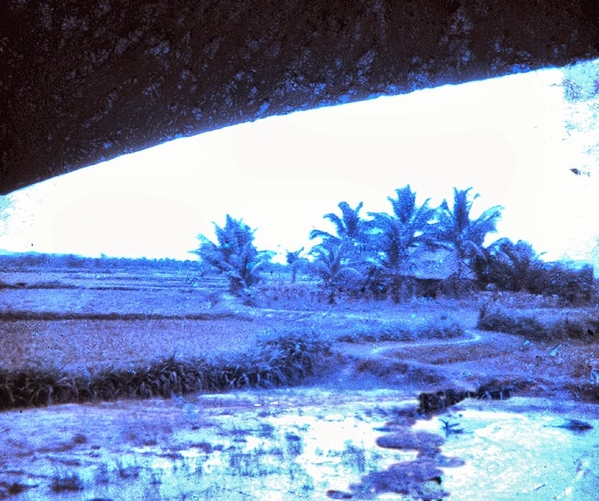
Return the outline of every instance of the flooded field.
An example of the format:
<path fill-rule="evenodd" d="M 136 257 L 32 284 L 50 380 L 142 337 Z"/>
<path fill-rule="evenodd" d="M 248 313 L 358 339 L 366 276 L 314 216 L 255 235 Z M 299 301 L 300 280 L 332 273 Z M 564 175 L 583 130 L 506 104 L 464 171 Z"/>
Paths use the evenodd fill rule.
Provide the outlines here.
<path fill-rule="evenodd" d="M 464 401 L 446 414 L 426 420 L 407 417 L 418 403 L 403 392 L 387 390 L 335 392 L 317 387 L 291 390 L 250 391 L 219 395 L 202 395 L 182 399 L 56 406 L 48 408 L 6 412 L 0 415 L 2 434 L 0 492 L 14 500 L 201 500 L 205 499 L 228 500 L 420 499 L 483 500 L 546 499 L 590 500 L 599 487 L 599 418 L 592 407 L 552 404 L 544 400 L 515 398 L 507 401 Z M 377 446 L 377 439 L 409 433 L 417 442 L 400 449 Z M 380 483 L 385 474 L 399 468 L 413 480 Z M 382 484 L 400 492 L 381 492 Z M 567 426 L 572 420 L 589 426 Z"/>
<path fill-rule="evenodd" d="M 21 501 L 215 500 L 219 501 L 361 499 L 490 501 L 537 500 L 590 501 L 599 491 L 599 413 L 596 406 L 599 347 L 587 339 L 544 339 L 477 329 L 484 295 L 464 300 L 415 300 L 399 305 L 384 302 L 303 309 L 298 304 L 250 306 L 179 279 L 152 277 L 114 276 L 112 282 L 81 275 L 35 277 L 31 275 L 6 276 L 1 298 L 0 339 L 3 355 L 0 366 L 6 373 L 0 389 L 4 411 L 0 413 L 0 498 Z M 316 332 L 322 341 L 301 361 L 318 361 L 294 387 L 236 390 L 224 393 L 167 391 L 171 382 L 188 377 L 177 361 L 150 369 L 149 364 L 164 355 L 222 357 L 254 350 L 276 330 L 283 340 Z M 11 398 L 22 390 L 31 405 L 52 404 L 52 389 L 75 375 L 85 389 L 88 371 L 109 389 L 112 377 L 130 377 L 137 389 L 150 382 L 157 389 L 164 381 L 167 398 L 127 399 L 123 388 L 106 402 L 88 396 L 69 404 L 19 409 Z M 468 398 L 428 418 L 417 411 L 419 393 L 447 390 L 475 391 L 493 380 L 513 390 L 508 400 Z M 252 352 L 256 372 L 286 370 L 286 364 L 268 368 L 264 356 L 294 366 L 300 358 L 280 357 L 281 347 Z M 543 316 L 576 320 L 595 311 L 562 310 L 536 300 Z M 516 314 L 534 305 L 514 296 L 521 304 L 504 304 Z M 245 374 L 226 364 L 221 367 L 243 383 Z M 29 366 L 41 369 L 24 376 L 18 371 Z M 36 392 L 47 392 L 48 399 L 35 400 Z M 298 346 L 279 345 L 297 355 Z M 185 366 L 192 378 L 198 376 L 192 366 Z M 114 367 L 114 372 L 99 373 L 101 367 Z M 151 372 L 156 379 L 144 381 L 143 374 Z M 27 388 L 37 376 L 38 390 Z M 44 387 L 46 375 L 59 379 L 49 383 Z"/>

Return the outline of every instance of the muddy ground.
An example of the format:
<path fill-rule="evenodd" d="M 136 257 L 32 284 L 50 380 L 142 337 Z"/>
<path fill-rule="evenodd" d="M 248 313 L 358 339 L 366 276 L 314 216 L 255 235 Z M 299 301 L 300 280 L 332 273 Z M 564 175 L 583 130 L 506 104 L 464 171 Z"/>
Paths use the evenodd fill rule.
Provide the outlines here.
<path fill-rule="evenodd" d="M 321 306 L 311 311 L 295 303 L 250 307 L 178 280 L 162 277 L 125 277 L 111 283 L 101 278 L 58 274 L 48 277 L 30 274 L 0 277 L 9 286 L 0 291 L 0 306 L 3 312 L 31 312 L 34 318 L 19 317 L 0 319 L 1 367 L 56 366 L 72 371 L 89 371 L 104 366 L 127 366 L 171 354 L 187 356 L 247 349 L 264 329 L 307 328 L 332 332 L 396 321 L 411 324 L 454 318 L 466 331 L 462 337 L 446 340 L 424 338 L 409 342 L 337 343 L 318 374 L 299 388 L 237 392 L 219 395 L 188 395 L 170 400 L 123 401 L 7 411 L 0 414 L 0 499 L 130 499 L 456 499 L 460 500 L 567 499 L 594 499 L 589 493 L 599 491 L 599 414 L 594 373 L 599 367 L 599 345 L 579 342 L 534 342 L 512 334 L 479 331 L 475 328 L 482 297 L 467 300 L 415 301 L 400 306 L 386 303 Z M 417 394 L 452 388 L 471 390 L 494 380 L 515 388 L 512 399 L 500 401 L 467 399 L 435 418 L 417 415 Z M 416 434 L 419 429 L 437 437 L 418 435 L 421 444 L 410 448 L 382 448 L 376 439 L 401 430 Z M 588 424 L 588 429 L 564 426 L 573 421 Z M 394 481 L 394 471 L 413 483 Z M 375 489 L 385 483 L 393 493 Z M 439 443 L 429 451 L 426 443 Z"/>

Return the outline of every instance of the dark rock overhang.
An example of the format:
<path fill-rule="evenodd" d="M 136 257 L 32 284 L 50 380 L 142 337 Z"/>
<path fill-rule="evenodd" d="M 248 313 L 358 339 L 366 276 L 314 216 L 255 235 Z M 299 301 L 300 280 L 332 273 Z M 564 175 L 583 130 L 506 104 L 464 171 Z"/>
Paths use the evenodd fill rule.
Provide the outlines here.
<path fill-rule="evenodd" d="M 174 139 L 264 117 L 382 95 L 393 95 L 450 83 L 458 83 L 551 66 L 560 66 L 599 55 L 599 24 L 594 0 L 560 1 L 438 0 L 337 0 L 325 2 L 318 0 L 106 0 L 87 2 L 77 0 L 8 0 L 3 7 L 0 36 L 0 91 L 2 95 L 0 111 L 0 194 L 108 159 Z"/>

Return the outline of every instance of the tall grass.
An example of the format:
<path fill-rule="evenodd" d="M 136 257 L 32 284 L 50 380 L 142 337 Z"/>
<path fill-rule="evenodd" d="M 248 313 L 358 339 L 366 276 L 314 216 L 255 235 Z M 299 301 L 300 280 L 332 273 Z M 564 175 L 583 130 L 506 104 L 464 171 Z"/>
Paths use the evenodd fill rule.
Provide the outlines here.
<path fill-rule="evenodd" d="M 170 397 L 198 391 L 217 392 L 248 387 L 271 387 L 298 384 L 305 377 L 314 374 L 320 361 L 329 351 L 330 343 L 314 333 L 282 331 L 263 335 L 252 350 L 228 356 L 179 359 L 172 356 L 153 361 L 145 365 L 127 369 L 120 367 L 105 369 L 91 375 L 72 374 L 56 368 L 41 369 L 33 368 L 13 371 L 0 369 L 0 410 L 21 407 L 35 407 L 63 403 L 79 403 L 87 401 L 107 401 L 122 398 L 137 398 Z"/>

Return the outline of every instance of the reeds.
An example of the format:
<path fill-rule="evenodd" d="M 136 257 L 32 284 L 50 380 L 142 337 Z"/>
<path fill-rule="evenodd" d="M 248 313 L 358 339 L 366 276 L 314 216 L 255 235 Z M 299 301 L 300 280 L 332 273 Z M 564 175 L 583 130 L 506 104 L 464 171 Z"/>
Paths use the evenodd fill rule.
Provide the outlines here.
<path fill-rule="evenodd" d="M 305 376 L 313 375 L 320 359 L 329 352 L 330 343 L 312 333 L 298 331 L 273 333 L 262 336 L 253 350 L 227 356 L 181 359 L 171 356 L 156 360 L 145 365 L 131 368 L 114 367 L 102 370 L 90 375 L 74 374 L 55 368 L 33 368 L 14 370 L 0 369 L 0 410 L 22 407 L 35 407 L 63 403 L 80 403 L 88 401 L 107 401 L 123 398 L 140 398 L 169 397 L 194 392 L 218 392 L 247 387 L 271 387 L 298 384 Z"/>

